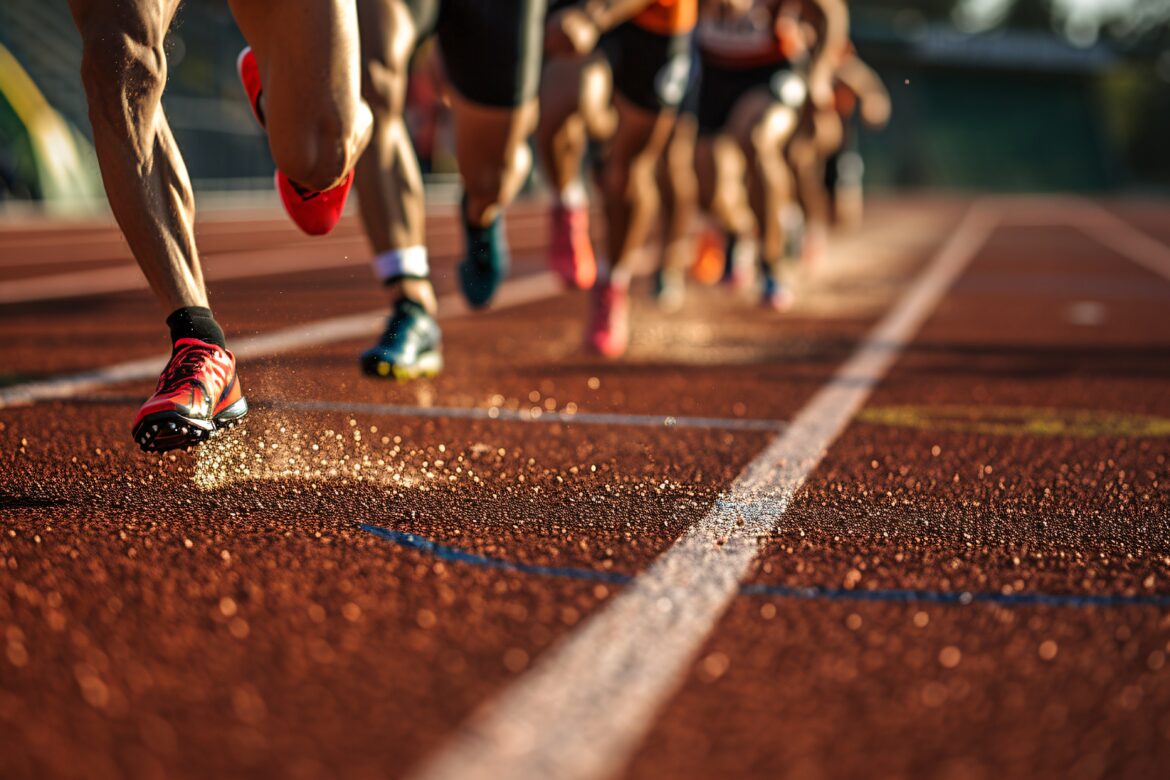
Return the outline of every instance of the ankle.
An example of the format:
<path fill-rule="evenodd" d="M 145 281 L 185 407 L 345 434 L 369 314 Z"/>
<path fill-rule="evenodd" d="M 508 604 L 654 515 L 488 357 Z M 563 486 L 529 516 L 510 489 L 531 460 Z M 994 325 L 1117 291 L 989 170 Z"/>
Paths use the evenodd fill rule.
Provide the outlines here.
<path fill-rule="evenodd" d="M 182 339 L 194 339 L 215 345 L 226 350 L 226 339 L 223 329 L 216 321 L 210 309 L 206 307 L 192 306 L 177 309 L 165 319 L 170 331 L 172 344 L 176 343 Z"/>

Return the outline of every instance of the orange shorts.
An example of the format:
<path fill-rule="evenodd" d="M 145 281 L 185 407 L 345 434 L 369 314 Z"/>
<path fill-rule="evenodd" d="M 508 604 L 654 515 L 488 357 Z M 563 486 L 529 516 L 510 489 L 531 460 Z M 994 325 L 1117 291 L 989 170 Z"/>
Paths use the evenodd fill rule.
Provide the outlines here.
<path fill-rule="evenodd" d="M 697 21 L 698 11 L 698 0 L 655 0 L 654 2 L 631 19 L 634 24 L 649 31 L 664 35 L 674 35 L 688 32 L 693 29 Z"/>

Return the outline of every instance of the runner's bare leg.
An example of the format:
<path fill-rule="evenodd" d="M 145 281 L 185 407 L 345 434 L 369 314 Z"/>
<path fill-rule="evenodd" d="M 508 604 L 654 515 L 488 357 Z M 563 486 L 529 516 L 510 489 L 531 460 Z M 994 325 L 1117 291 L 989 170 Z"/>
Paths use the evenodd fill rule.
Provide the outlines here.
<path fill-rule="evenodd" d="M 659 185 L 663 195 L 663 209 L 666 220 L 664 240 L 663 269 L 669 272 L 684 273 L 693 259 L 694 251 L 690 238 L 693 221 L 698 210 L 699 188 L 696 171 L 695 158 L 698 127 L 695 117 L 688 115 L 679 115 L 660 169 Z"/>
<path fill-rule="evenodd" d="M 467 199 L 467 216 L 470 223 L 482 227 L 490 226 L 504 207 L 510 203 L 523 185 L 531 166 L 531 155 L 526 140 L 536 126 L 539 114 L 538 102 L 535 97 L 515 108 L 487 106 L 469 101 L 452 88 L 450 94 L 454 128 L 455 151 Z"/>
<path fill-rule="evenodd" d="M 659 201 L 655 170 L 675 120 L 675 115 L 672 111 L 652 112 L 635 105 L 620 95 L 615 95 L 614 100 L 618 115 L 618 125 L 613 137 L 602 176 L 607 224 L 607 245 L 611 266 L 611 279 L 621 286 L 627 285 L 633 272 L 632 261 L 643 248 L 652 228 Z"/>
<path fill-rule="evenodd" d="M 355 165 L 370 137 L 373 121 L 370 109 L 360 97 L 360 53 L 356 4 L 345 0 L 229 0 L 233 15 L 255 54 L 263 85 L 263 107 L 271 152 L 277 168 L 298 184 L 313 190 L 326 190 L 341 181 Z"/>
<path fill-rule="evenodd" d="M 425 196 L 421 172 L 404 118 L 410 64 L 418 35 L 410 10 L 402 0 L 358 0 L 363 71 L 362 76 L 362 95 L 372 111 L 373 128 L 370 142 L 358 163 L 355 184 L 359 197 L 360 213 L 367 237 L 375 256 L 391 250 L 425 246 Z M 431 282 L 426 279 L 405 278 L 384 287 L 391 304 L 404 295 L 421 304 L 433 316 L 437 310 L 437 301 Z"/>
<path fill-rule="evenodd" d="M 82 77 L 87 96 L 97 155 L 111 209 L 136 259 L 155 294 L 168 313 L 183 307 L 206 307 L 208 302 L 194 237 L 194 198 L 184 163 L 160 103 L 168 75 L 163 42 L 180 0 L 70 0 L 70 7 L 83 42 Z"/>

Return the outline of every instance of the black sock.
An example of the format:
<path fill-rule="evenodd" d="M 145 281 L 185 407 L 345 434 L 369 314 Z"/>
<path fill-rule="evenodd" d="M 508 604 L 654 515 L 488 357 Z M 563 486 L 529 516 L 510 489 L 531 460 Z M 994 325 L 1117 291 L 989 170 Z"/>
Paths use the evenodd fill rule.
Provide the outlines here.
<path fill-rule="evenodd" d="M 205 307 L 186 307 L 175 310 L 165 321 L 170 328 L 172 343 L 184 338 L 191 338 L 217 345 L 221 348 L 226 349 L 226 342 L 223 330 L 215 320 L 210 309 Z"/>

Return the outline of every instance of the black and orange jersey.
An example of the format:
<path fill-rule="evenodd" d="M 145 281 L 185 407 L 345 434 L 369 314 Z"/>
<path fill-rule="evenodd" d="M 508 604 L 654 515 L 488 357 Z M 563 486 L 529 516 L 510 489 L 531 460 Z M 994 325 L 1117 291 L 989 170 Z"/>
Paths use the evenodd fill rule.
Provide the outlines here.
<path fill-rule="evenodd" d="M 634 24 L 649 31 L 664 35 L 676 35 L 688 33 L 695 28 L 698 17 L 698 0 L 654 0 L 650 5 L 641 11 L 631 19 Z"/>
<path fill-rule="evenodd" d="M 799 63 L 805 59 L 808 51 L 799 16 L 800 3 L 789 0 L 755 0 L 746 13 L 729 16 L 722 15 L 717 5 L 700 17 L 696 34 L 697 45 L 704 62 L 721 67 L 738 69 L 758 67 L 786 62 Z"/>
<path fill-rule="evenodd" d="M 637 12 L 629 21 L 641 28 L 654 33 L 669 36 L 688 33 L 695 27 L 698 16 L 699 0 L 654 0 Z M 549 0 L 548 10 L 550 14 L 574 5 L 585 5 L 587 0 Z"/>

